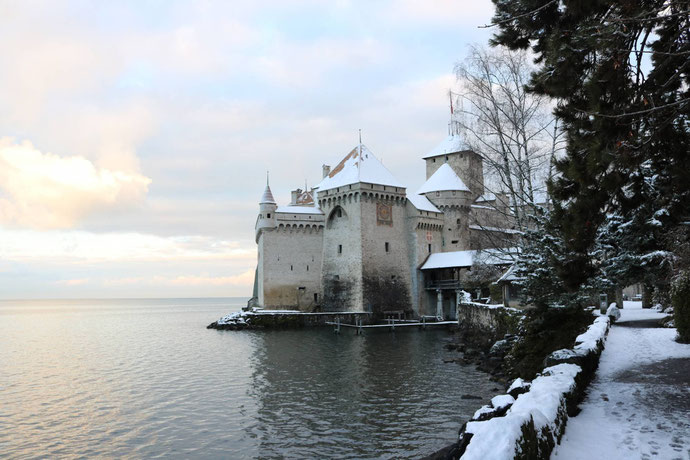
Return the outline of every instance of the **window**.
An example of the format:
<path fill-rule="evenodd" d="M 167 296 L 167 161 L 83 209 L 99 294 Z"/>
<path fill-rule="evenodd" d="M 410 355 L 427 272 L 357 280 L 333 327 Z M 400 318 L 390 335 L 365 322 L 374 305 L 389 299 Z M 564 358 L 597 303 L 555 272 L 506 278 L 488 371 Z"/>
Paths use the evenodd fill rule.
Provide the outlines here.
<path fill-rule="evenodd" d="M 430 244 L 428 244 L 428 253 L 431 253 L 432 249 L 432 245 Z"/>
<path fill-rule="evenodd" d="M 458 240 L 453 240 L 452 239 L 451 244 L 457 244 L 458 242 Z"/>
<path fill-rule="evenodd" d="M 434 158 L 433 158 L 432 161 L 434 164 L 436 159 Z"/>
<path fill-rule="evenodd" d="M 318 302 L 318 293 L 315 293 L 313 294 L 314 298 L 314 302 Z"/>
<path fill-rule="evenodd" d="M 342 217 L 342 210 L 340 207 L 337 212 L 337 217 Z"/>
<path fill-rule="evenodd" d="M 306 266 L 306 270 L 308 273 L 309 269 L 309 265 Z"/>
<path fill-rule="evenodd" d="M 456 191 L 453 190 L 452 193 L 453 197 L 454 196 L 456 195 Z"/>
<path fill-rule="evenodd" d="M 396 275 L 391 275 L 391 280 L 394 280 L 392 281 L 396 280 Z"/>
<path fill-rule="evenodd" d="M 436 197 L 439 197 L 440 196 L 440 192 L 438 190 L 436 193 Z"/>
<path fill-rule="evenodd" d="M 293 271 L 293 265 L 290 265 L 290 270 Z"/>
<path fill-rule="evenodd" d="M 267 218 L 271 218 L 271 214 L 269 212 L 267 215 Z"/>
<path fill-rule="evenodd" d="M 334 275 L 334 278 L 336 281 L 340 279 L 339 275 Z"/>
<path fill-rule="evenodd" d="M 448 157 L 446 154 L 445 159 L 446 163 L 448 161 Z"/>
<path fill-rule="evenodd" d="M 385 242 L 385 252 L 389 253 L 388 252 L 390 251 L 390 247 L 389 242 Z"/>
<path fill-rule="evenodd" d="M 342 254 L 342 245 L 338 245 L 338 254 Z"/>

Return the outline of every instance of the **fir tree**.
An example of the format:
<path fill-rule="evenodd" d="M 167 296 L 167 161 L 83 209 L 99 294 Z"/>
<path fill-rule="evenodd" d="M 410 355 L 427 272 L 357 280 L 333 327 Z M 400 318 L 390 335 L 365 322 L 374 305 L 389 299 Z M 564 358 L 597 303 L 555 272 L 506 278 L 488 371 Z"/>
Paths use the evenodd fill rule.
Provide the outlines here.
<path fill-rule="evenodd" d="M 556 166 L 560 176 L 549 185 L 555 207 L 551 219 L 552 236 L 560 238 L 560 256 L 549 261 L 567 291 L 573 292 L 582 288 L 595 276 L 603 272 L 607 281 L 624 283 L 639 278 L 655 283 L 668 275 L 659 266 L 665 259 L 663 233 L 688 219 L 690 203 L 690 127 L 690 16 L 687 0 L 634 0 L 565 2 L 558 0 L 493 0 L 496 6 L 494 22 L 499 28 L 492 42 L 516 49 L 531 47 L 541 68 L 531 78 L 531 90 L 557 99 L 556 113 L 567 135 L 567 154 Z"/>

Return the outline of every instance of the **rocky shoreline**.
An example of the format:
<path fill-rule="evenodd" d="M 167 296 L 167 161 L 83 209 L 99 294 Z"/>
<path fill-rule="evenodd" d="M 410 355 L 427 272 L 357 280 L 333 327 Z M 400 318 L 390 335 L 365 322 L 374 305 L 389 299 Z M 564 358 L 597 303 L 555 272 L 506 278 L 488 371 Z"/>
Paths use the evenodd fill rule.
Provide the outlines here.
<path fill-rule="evenodd" d="M 325 326 L 329 322 L 333 322 L 337 320 L 352 322 L 359 320 L 367 325 L 371 320 L 371 314 L 359 312 L 318 312 L 308 313 L 291 310 L 265 310 L 257 308 L 247 308 L 242 311 L 229 314 L 209 324 L 206 328 L 220 330 L 247 330 L 270 329 L 286 329 L 321 326 Z"/>

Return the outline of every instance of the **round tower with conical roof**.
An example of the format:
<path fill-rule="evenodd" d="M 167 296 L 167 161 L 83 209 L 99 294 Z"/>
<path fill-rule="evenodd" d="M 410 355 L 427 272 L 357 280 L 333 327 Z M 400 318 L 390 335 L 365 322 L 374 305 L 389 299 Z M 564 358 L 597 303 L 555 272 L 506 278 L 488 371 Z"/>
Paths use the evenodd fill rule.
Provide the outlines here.
<path fill-rule="evenodd" d="M 259 204 L 260 209 L 255 228 L 255 238 L 258 243 L 259 233 L 260 235 L 261 230 L 269 228 L 276 228 L 276 213 L 277 205 L 271 191 L 268 180 L 268 175 L 267 177 L 267 183 Z"/>

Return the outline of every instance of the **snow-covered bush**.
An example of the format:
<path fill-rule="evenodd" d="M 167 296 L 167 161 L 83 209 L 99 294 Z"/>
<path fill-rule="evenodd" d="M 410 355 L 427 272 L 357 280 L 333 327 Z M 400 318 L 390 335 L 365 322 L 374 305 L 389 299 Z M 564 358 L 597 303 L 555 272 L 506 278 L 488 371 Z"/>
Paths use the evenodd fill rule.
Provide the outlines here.
<path fill-rule="evenodd" d="M 674 311 L 674 323 L 678 332 L 678 341 L 686 343 L 690 343 L 690 271 L 681 271 L 673 282 L 671 292 L 671 298 Z"/>

